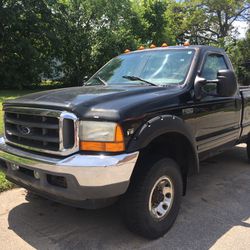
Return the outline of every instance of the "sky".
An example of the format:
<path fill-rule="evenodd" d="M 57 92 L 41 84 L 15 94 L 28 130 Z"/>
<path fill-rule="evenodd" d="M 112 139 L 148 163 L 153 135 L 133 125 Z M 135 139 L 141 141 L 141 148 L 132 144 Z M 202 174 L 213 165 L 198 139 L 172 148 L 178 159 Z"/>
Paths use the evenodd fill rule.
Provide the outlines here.
<path fill-rule="evenodd" d="M 244 21 L 235 21 L 233 27 L 234 25 L 235 29 L 237 29 L 239 34 L 238 34 L 237 38 L 242 39 L 240 38 L 245 38 L 246 32 L 247 31 L 249 27 L 249 23 L 248 23 Z"/>

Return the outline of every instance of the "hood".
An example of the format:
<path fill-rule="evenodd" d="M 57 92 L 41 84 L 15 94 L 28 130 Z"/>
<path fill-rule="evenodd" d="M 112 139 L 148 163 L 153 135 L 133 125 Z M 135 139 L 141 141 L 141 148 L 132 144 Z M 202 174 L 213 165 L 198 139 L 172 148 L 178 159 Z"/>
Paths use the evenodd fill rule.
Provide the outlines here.
<path fill-rule="evenodd" d="M 140 115 L 143 110 L 150 110 L 150 106 L 152 107 L 157 103 L 167 96 L 171 96 L 180 91 L 180 87 L 162 87 L 134 85 L 125 86 L 91 86 L 75 87 L 53 90 L 45 91 L 27 95 L 13 100 L 9 100 L 4 103 L 4 107 L 9 106 L 19 106 L 36 107 L 52 109 L 67 110 L 76 113 L 80 118 L 93 119 L 93 117 L 104 119 L 118 120 L 122 118 L 122 116 Z"/>

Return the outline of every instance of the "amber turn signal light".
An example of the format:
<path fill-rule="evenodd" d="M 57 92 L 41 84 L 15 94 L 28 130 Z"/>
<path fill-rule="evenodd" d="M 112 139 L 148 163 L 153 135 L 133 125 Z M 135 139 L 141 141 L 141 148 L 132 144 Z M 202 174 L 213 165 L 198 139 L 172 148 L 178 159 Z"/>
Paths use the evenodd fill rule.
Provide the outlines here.
<path fill-rule="evenodd" d="M 82 142 L 80 143 L 81 149 L 81 150 L 90 151 L 108 152 L 119 152 L 124 151 L 124 143 L 122 142 Z"/>

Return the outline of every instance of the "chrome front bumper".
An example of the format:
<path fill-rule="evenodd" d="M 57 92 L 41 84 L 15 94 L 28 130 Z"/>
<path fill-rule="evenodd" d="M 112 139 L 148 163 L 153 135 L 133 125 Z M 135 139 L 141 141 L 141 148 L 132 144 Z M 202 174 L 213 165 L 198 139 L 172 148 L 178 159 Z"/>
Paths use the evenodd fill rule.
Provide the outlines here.
<path fill-rule="evenodd" d="M 123 154 L 110 156 L 100 155 L 89 155 L 78 153 L 65 158 L 59 158 L 44 156 L 26 151 L 22 149 L 6 144 L 4 138 L 0 137 L 0 158 L 6 163 L 7 169 L 7 178 L 27 188 L 32 188 L 38 191 L 42 191 L 74 200 L 97 199 L 107 198 L 117 196 L 125 193 L 128 187 L 131 176 L 139 154 L 139 152 L 135 152 L 130 154 Z M 50 174 L 60 176 L 64 176 L 69 183 L 70 190 L 64 189 L 50 185 L 46 180 L 46 175 Z M 13 164 L 35 171 L 42 177 L 39 179 L 33 179 L 27 178 L 13 168 Z"/>

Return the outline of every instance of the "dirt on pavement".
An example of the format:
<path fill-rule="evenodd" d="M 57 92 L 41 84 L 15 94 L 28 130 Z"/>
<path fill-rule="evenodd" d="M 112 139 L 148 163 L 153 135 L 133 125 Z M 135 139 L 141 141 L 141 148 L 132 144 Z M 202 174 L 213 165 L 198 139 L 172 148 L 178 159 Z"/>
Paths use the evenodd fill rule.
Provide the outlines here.
<path fill-rule="evenodd" d="M 118 207 L 114 206 L 99 210 L 86 210 L 69 207 L 29 194 L 23 189 L 19 188 L 0 194 L 0 249 L 109 249 L 211 249 L 250 249 L 250 165 L 247 161 L 245 149 L 242 145 L 208 160 L 201 165 L 201 171 L 199 175 L 189 178 L 187 195 L 183 199 L 181 210 L 178 218 L 172 229 L 162 238 L 154 241 L 146 240 L 129 232 L 123 225 L 118 211 Z"/>

